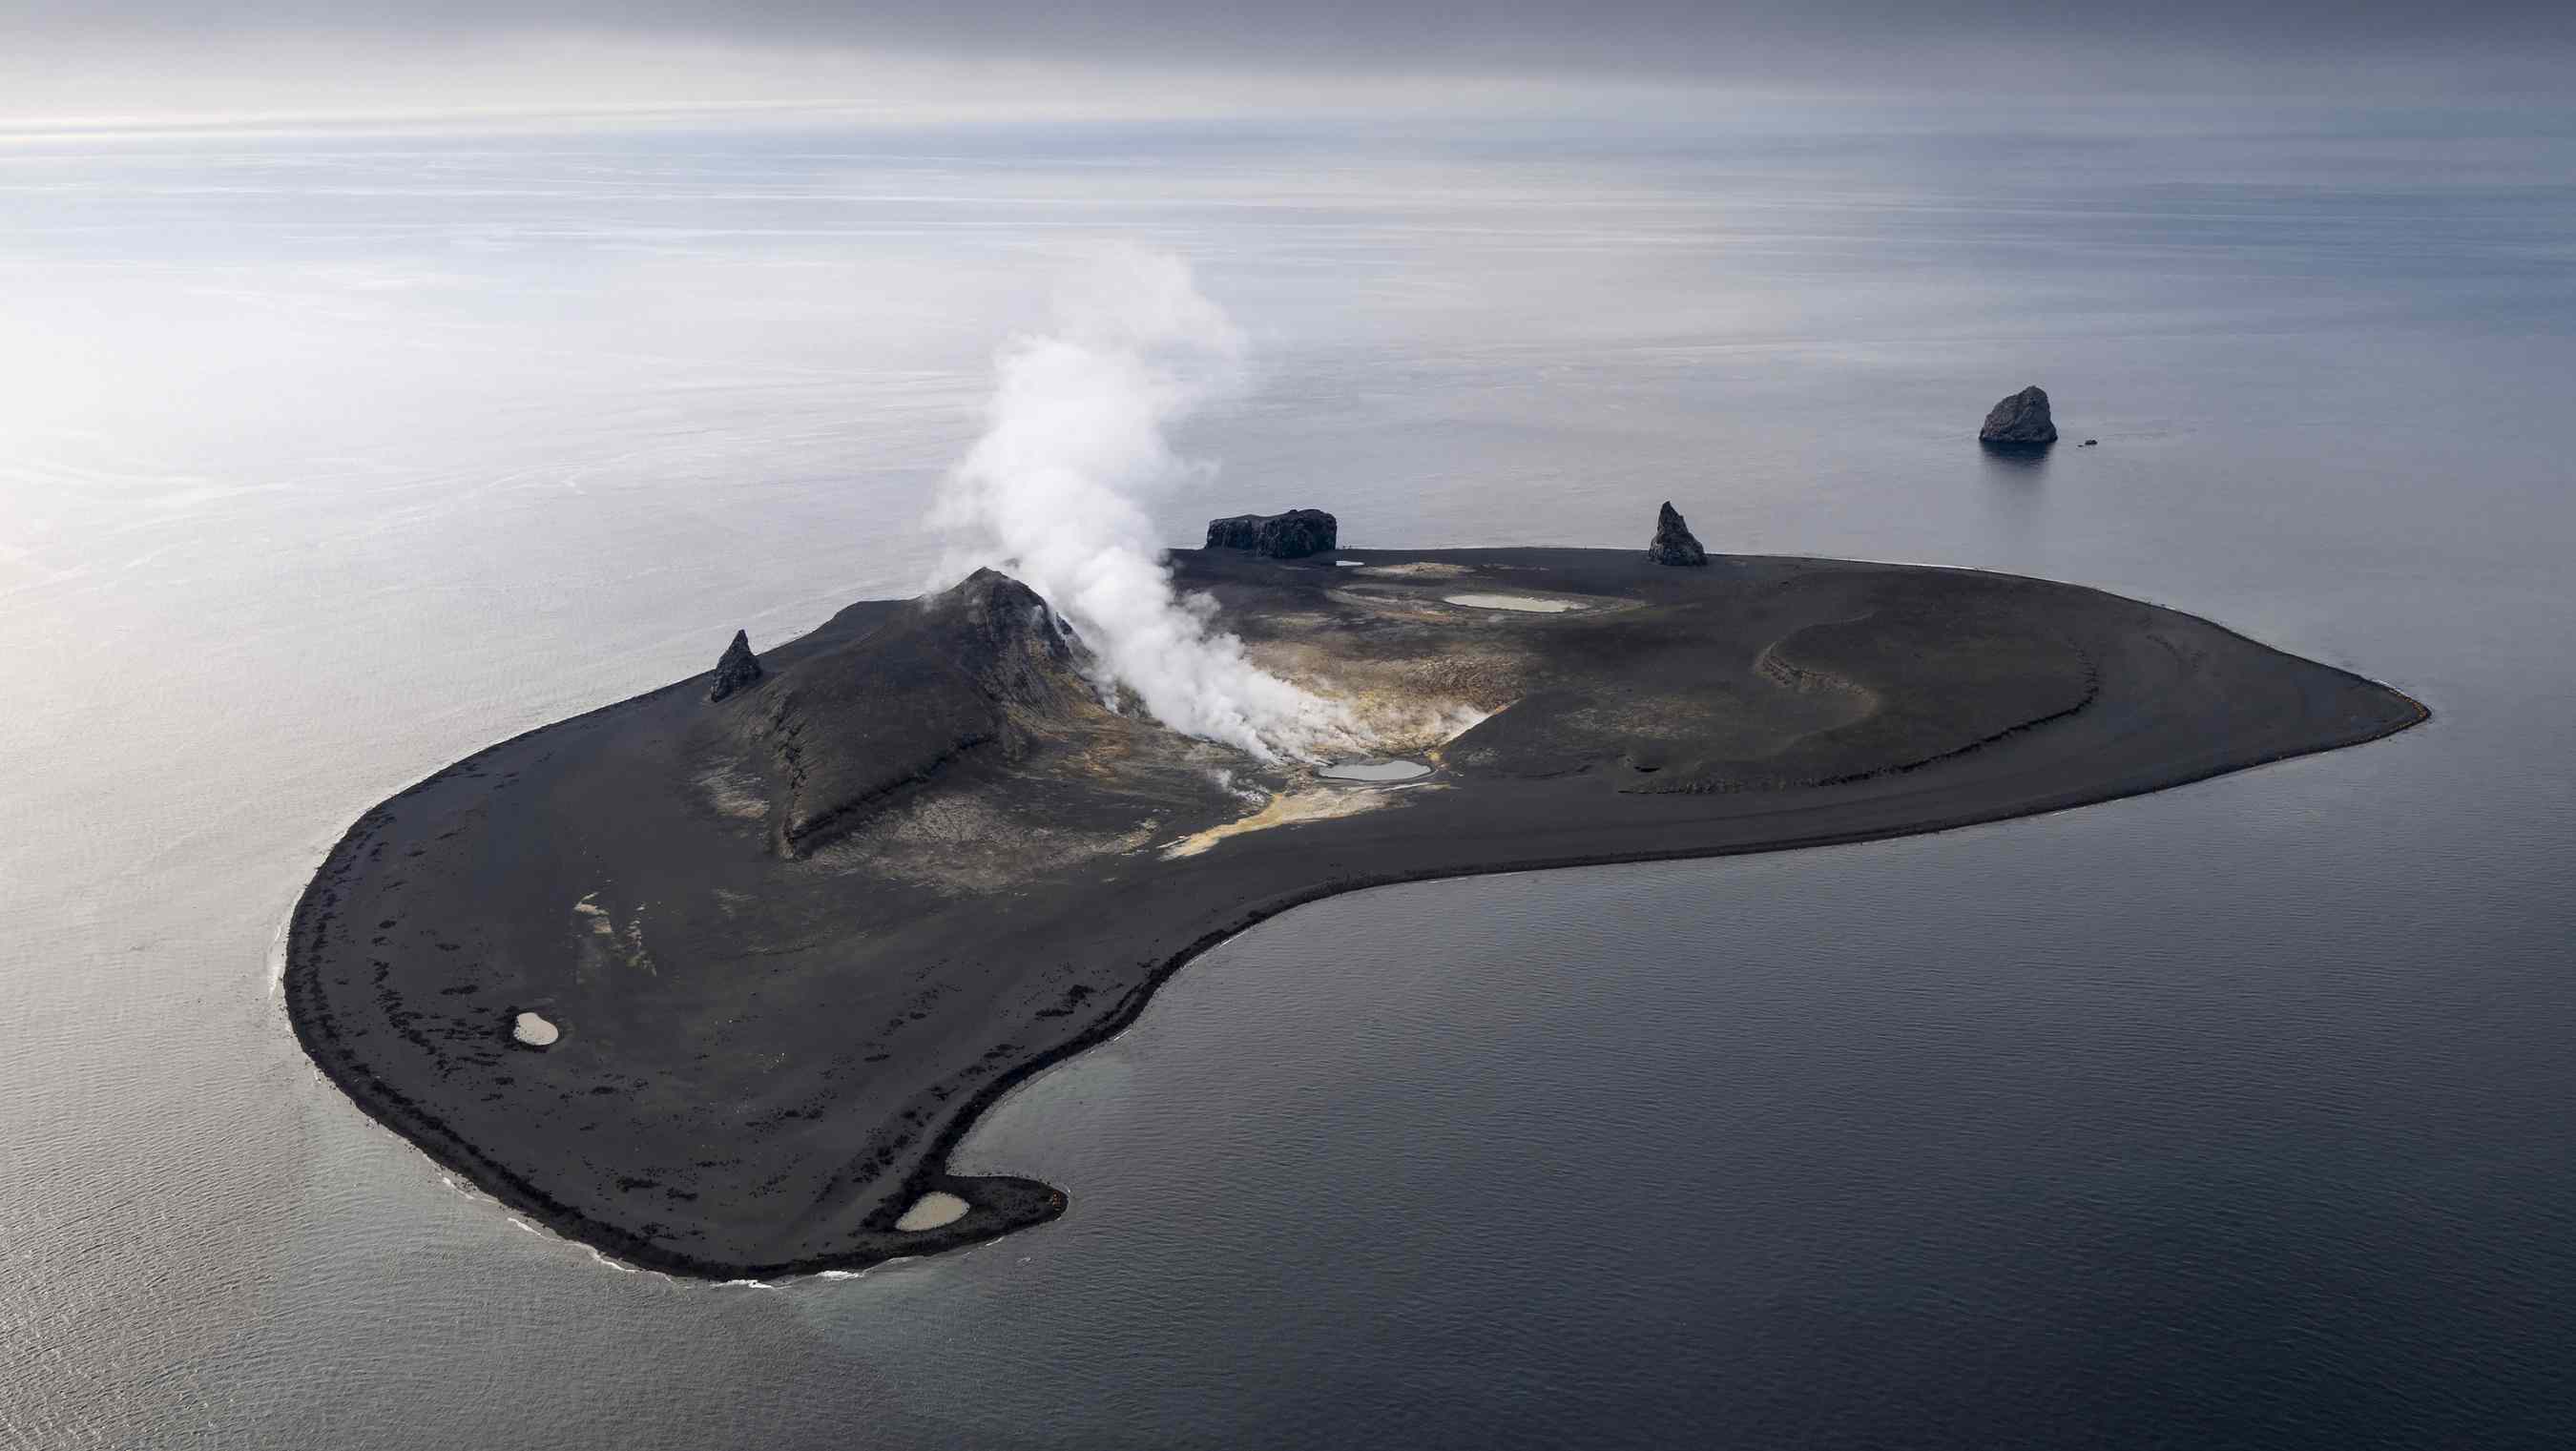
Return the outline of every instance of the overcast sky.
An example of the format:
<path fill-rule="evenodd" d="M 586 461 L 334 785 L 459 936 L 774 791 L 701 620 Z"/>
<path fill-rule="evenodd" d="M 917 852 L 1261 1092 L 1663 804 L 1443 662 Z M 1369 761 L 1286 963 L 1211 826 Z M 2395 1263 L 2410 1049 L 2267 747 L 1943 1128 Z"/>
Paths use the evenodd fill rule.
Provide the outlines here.
<path fill-rule="evenodd" d="M 879 101 L 893 109 L 1124 113 L 1497 102 L 1507 96 L 1619 90 L 1907 89 L 1968 95 L 2271 92 L 2333 98 L 2339 93 L 2546 94 L 2576 58 L 2576 4 L 2568 0 L 2179 0 L 2087 6 L 1996 0 L 1248 0 L 170 0 L 0 0 L 0 115 L 21 118 L 829 100 Z"/>

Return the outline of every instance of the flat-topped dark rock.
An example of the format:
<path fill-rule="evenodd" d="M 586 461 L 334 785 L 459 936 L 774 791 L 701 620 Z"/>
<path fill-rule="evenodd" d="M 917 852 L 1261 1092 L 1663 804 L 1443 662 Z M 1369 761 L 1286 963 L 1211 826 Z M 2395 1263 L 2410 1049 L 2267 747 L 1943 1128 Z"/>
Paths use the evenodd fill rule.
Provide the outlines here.
<path fill-rule="evenodd" d="M 1339 535 L 1336 516 L 1316 509 L 1297 509 L 1274 515 L 1244 515 L 1210 520 L 1205 547 L 1248 550 L 1268 558 L 1295 559 L 1335 549 Z"/>
<path fill-rule="evenodd" d="M 765 680 L 712 704 L 702 676 L 494 745 L 369 810 L 328 855 L 293 917 L 285 982 L 289 1019 L 312 1058 L 363 1108 L 507 1204 L 629 1262 L 725 1278 L 855 1266 L 977 1241 L 1060 1213 L 1064 1194 L 1030 1179 L 956 1175 L 946 1157 L 980 1111 L 1012 1084 L 1129 1023 L 1164 976 L 1217 941 L 1299 903 L 1377 883 L 1541 867 L 1757 851 L 1917 832 L 2098 802 L 2392 733 L 2424 718 L 2416 702 L 2355 675 L 2273 650 L 2194 617 L 2087 589 L 1995 574 L 1807 559 L 1713 556 L 1704 568 L 1663 569 L 1632 550 L 1357 551 L 1331 571 L 1225 550 L 1175 554 L 1177 584 L 1212 595 L 1254 659 L 1293 680 L 1326 682 L 1384 731 L 1384 752 L 1437 767 L 1407 783 L 1334 782 L 1299 764 L 1265 765 L 1101 704 L 1079 642 L 1018 582 L 988 572 L 928 601 L 867 601 L 764 655 Z M 1545 598 L 1554 614 L 1454 602 Z"/>

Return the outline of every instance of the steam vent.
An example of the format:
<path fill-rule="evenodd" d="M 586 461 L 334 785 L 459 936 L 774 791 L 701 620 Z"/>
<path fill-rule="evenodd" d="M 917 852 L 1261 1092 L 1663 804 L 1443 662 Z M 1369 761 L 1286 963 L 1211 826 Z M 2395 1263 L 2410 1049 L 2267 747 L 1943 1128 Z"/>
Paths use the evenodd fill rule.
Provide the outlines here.
<path fill-rule="evenodd" d="M 1660 508 L 1657 528 L 1647 552 L 1648 559 L 1655 564 L 1678 566 L 1704 566 L 1707 562 L 1707 551 L 1690 531 L 1683 517 L 1667 500 Z"/>
<path fill-rule="evenodd" d="M 2035 385 L 2000 400 L 1990 411 L 1980 430 L 1979 441 L 1987 445 L 2006 448 L 2042 448 L 2054 443 L 2059 437 L 2051 416 L 2049 397 L 2043 389 Z"/>
<path fill-rule="evenodd" d="M 1210 520 L 1205 547 L 1249 550 L 1266 557 L 1284 559 L 1302 558 L 1337 548 L 1338 522 L 1333 514 L 1316 509 L 1298 509 L 1275 515 L 1246 515 Z"/>

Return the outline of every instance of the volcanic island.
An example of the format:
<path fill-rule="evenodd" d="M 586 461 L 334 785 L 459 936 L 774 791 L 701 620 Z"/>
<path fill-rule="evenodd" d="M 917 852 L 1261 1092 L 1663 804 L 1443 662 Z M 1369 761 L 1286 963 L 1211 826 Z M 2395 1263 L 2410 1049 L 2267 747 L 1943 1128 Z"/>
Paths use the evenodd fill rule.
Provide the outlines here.
<path fill-rule="evenodd" d="M 1083 639 L 1029 587 L 990 569 L 922 599 L 856 602 L 804 637 L 757 652 L 738 634 L 713 671 L 483 749 L 366 812 L 328 854 L 290 922 L 286 1011 L 311 1059 L 364 1110 L 510 1207 L 633 1265 L 713 1279 L 850 1269 L 975 1243 L 1061 1214 L 1066 1195 L 1030 1178 L 957 1175 L 946 1160 L 979 1113 L 1015 1084 L 1121 1029 L 1181 964 L 1265 918 L 1342 891 L 1446 876 L 1775 850 L 1917 833 L 2100 802 L 2389 735 L 2427 718 L 2417 701 L 2357 675 L 2269 648 L 2197 617 L 2087 588 L 1970 570 L 1706 553 L 1667 504 L 1651 549 L 1343 550 L 1322 511 L 1215 521 L 1208 547 L 1168 555 L 1175 587 L 1204 595 L 1256 665 L 1350 708 L 1380 757 L 1360 764 L 1266 759 L 1169 730 L 1100 677 Z"/>

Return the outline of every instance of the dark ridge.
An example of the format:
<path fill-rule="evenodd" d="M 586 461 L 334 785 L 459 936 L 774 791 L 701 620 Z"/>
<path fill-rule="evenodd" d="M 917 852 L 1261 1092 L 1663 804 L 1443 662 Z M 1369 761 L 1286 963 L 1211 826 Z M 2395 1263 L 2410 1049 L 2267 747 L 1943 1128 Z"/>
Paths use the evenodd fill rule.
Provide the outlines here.
<path fill-rule="evenodd" d="M 996 749 L 1005 760 L 1018 760 L 1099 703 L 1082 676 L 1082 656 L 1072 633 L 1036 593 L 1006 574 L 981 568 L 959 584 L 893 617 L 873 632 L 779 671 L 762 711 L 745 726 L 774 762 L 779 845 L 790 855 L 810 848 L 821 834 L 847 827 L 902 790 L 922 784 L 971 753 Z"/>

